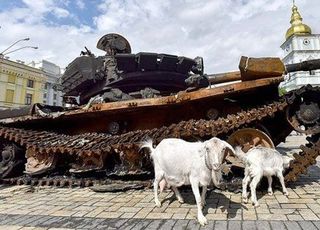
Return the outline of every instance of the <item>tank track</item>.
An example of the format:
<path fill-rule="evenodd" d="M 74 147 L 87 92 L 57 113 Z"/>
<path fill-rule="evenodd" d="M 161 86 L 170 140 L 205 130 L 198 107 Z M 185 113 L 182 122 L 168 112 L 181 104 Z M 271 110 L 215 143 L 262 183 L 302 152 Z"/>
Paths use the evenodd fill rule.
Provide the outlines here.
<path fill-rule="evenodd" d="M 307 172 L 308 167 L 315 164 L 316 163 L 316 159 L 320 154 L 320 134 L 316 134 L 309 137 L 307 137 L 308 143 L 305 145 L 301 145 L 300 148 L 301 150 L 298 155 L 297 153 L 294 154 L 295 160 L 290 166 L 290 167 L 286 173 L 285 177 L 285 181 L 295 181 L 297 180 L 299 175 L 302 174 L 306 174 Z"/>
<path fill-rule="evenodd" d="M 265 118 L 274 116 L 278 112 L 283 111 L 289 105 L 294 95 L 290 94 L 290 100 L 285 96 L 280 100 L 255 108 L 215 120 L 196 120 L 182 121 L 176 124 L 173 124 L 167 127 L 156 128 L 149 130 L 141 130 L 129 132 L 121 135 L 112 136 L 105 134 L 89 133 L 71 136 L 58 134 L 50 132 L 29 130 L 0 126 L 0 137 L 18 144 L 28 149 L 32 149 L 40 154 L 42 153 L 51 154 L 75 154 L 81 157 L 91 156 L 95 154 L 98 155 L 122 148 L 131 149 L 136 148 L 140 141 L 151 138 L 157 143 L 163 139 L 169 137 L 186 138 L 194 136 L 200 136 L 198 137 L 225 135 L 233 130 L 243 126 Z M 287 182 L 296 180 L 301 173 L 306 173 L 308 167 L 316 162 L 315 158 L 320 154 L 320 146 L 319 133 L 308 138 L 309 143 L 305 146 L 301 146 L 301 150 L 300 154 L 295 154 L 296 160 L 291 164 L 290 168 L 285 176 Z M 80 179 L 50 178 L 35 179 L 33 178 L 11 178 L 9 179 L 3 179 L 2 183 L 17 184 L 28 184 L 41 185 L 72 186 L 76 185 L 81 186 L 90 186 L 94 184 L 104 182 L 85 178 Z M 301 88 L 298 93 L 301 94 Z"/>

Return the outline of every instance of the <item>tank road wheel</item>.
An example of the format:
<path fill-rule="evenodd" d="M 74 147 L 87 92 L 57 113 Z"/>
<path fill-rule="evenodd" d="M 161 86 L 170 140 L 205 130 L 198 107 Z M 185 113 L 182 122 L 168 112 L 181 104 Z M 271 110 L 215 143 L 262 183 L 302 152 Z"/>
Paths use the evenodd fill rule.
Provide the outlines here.
<path fill-rule="evenodd" d="M 252 128 L 244 128 L 236 131 L 230 135 L 227 141 L 229 143 L 233 146 L 242 146 L 242 151 L 246 152 L 251 148 L 255 146 L 261 146 L 271 148 L 275 148 L 273 142 L 269 136 L 264 132 L 258 129 Z M 239 159 L 234 156 L 228 155 L 226 159 L 232 163 L 232 165 L 243 168 L 244 167 L 242 163 Z"/>
<path fill-rule="evenodd" d="M 315 134 L 319 132 L 320 128 L 320 107 L 319 103 L 320 93 L 316 88 L 311 88 L 307 86 L 307 90 L 300 93 L 296 93 L 293 102 L 289 106 L 286 111 L 287 120 L 294 129 L 298 132 L 308 134 Z"/>
<path fill-rule="evenodd" d="M 33 176 L 42 174 L 52 170 L 56 167 L 56 158 L 54 154 L 50 154 L 43 152 L 41 153 L 32 149 L 33 148 L 29 148 L 26 152 L 27 161 L 26 165 L 25 170 L 27 174 Z"/>
<path fill-rule="evenodd" d="M 69 172 L 75 174 L 80 174 L 85 173 L 92 172 L 103 169 L 105 160 L 106 154 L 101 153 L 101 154 L 90 153 L 88 154 L 78 154 L 78 156 L 76 159 L 76 161 L 71 164 L 71 169 L 69 169 Z"/>
<path fill-rule="evenodd" d="M 23 149 L 11 142 L 5 141 L 1 139 L 0 140 L 0 178 L 6 178 L 16 176 L 20 174 L 22 174 L 24 167 L 25 160 L 24 153 Z"/>

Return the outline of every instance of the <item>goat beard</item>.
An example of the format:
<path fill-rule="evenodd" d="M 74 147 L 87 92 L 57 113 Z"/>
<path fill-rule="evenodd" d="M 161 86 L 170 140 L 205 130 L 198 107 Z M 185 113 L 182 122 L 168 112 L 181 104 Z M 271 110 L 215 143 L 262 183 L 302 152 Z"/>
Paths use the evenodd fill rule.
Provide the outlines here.
<path fill-rule="evenodd" d="M 218 171 L 212 170 L 212 179 L 214 186 L 216 186 L 218 189 L 220 186 L 220 181 L 222 177 L 221 171 Z"/>

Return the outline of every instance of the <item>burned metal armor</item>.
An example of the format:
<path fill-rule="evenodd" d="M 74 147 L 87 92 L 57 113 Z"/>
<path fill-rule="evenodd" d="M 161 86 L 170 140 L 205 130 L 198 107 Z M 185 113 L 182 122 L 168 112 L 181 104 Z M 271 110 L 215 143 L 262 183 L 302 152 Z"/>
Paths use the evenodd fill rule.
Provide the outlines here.
<path fill-rule="evenodd" d="M 121 92 L 123 96 L 118 98 L 123 101 L 123 98 L 141 98 L 150 97 L 150 92 L 155 96 L 160 95 L 168 95 L 187 89 L 189 81 L 186 81 L 191 74 L 197 74 L 198 81 L 192 82 L 193 88 L 200 79 L 206 79 L 203 75 L 203 62 L 201 56 L 195 59 L 191 59 L 186 57 L 180 57 L 173 55 L 142 52 L 135 54 L 131 54 L 131 48 L 129 43 L 125 38 L 118 34 L 107 34 L 100 39 L 97 44 L 97 48 L 106 52 L 105 56 L 96 57 L 87 49 L 68 66 L 62 78 L 62 87 L 64 94 L 65 102 L 70 102 L 70 98 L 78 98 L 78 103 L 83 104 L 88 102 L 90 98 L 97 95 L 101 95 L 105 101 L 114 101 L 112 89 L 116 89 Z M 201 88 L 204 84 L 201 80 Z M 146 91 L 149 91 L 149 93 L 141 93 Z"/>

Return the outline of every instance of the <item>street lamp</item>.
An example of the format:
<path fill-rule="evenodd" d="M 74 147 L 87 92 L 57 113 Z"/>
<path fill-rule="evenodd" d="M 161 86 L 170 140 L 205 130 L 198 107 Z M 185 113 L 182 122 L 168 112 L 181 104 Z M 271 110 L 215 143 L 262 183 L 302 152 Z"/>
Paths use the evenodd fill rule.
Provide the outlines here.
<path fill-rule="evenodd" d="M 4 51 L 5 52 L 15 45 L 16 44 L 22 41 L 27 41 L 31 39 L 29 38 L 26 38 L 18 40 L 4 50 L 0 53 L 0 55 L 4 55 Z"/>
<path fill-rule="evenodd" d="M 27 48 L 38 49 L 38 47 L 34 46 L 23 46 L 25 47 L 21 47 L 14 50 L 10 51 L 6 53 L 1 53 L 0 55 L 6 55 L 14 52 L 19 50 Z"/>

